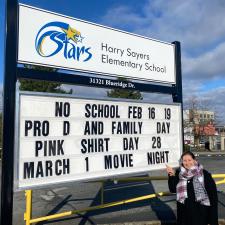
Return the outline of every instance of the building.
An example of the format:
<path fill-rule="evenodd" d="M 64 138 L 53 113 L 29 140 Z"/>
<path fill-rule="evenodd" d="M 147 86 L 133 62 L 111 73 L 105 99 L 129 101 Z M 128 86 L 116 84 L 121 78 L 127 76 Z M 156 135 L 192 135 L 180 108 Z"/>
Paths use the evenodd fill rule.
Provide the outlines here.
<path fill-rule="evenodd" d="M 187 109 L 189 110 L 184 110 L 183 113 L 184 120 L 186 120 L 186 121 L 198 124 L 206 123 L 210 122 L 214 122 L 215 120 L 215 113 L 213 111 L 199 110 Z"/>
<path fill-rule="evenodd" d="M 190 109 L 188 110 L 184 110 L 183 112 L 184 124 L 184 137 L 185 143 L 193 145 L 197 147 L 204 147 L 208 149 L 215 149 L 216 141 L 216 129 L 214 124 L 215 120 L 215 114 L 213 111 L 201 110 L 196 110 Z"/>
<path fill-rule="evenodd" d="M 225 151 L 225 126 L 217 126 L 216 129 L 216 134 L 218 138 L 217 139 L 217 149 L 221 149 L 221 151 Z"/>

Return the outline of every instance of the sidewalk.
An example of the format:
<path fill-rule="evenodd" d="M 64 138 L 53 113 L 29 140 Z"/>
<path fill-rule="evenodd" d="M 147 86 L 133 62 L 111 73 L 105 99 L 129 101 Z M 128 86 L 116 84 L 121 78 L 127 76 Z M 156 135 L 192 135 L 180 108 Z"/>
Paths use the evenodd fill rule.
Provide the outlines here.
<path fill-rule="evenodd" d="M 224 156 L 225 158 L 225 151 L 191 151 L 193 152 L 195 156 Z"/>
<path fill-rule="evenodd" d="M 144 221 L 142 222 L 135 222 L 121 223 L 105 224 L 100 224 L 103 225 L 176 225 L 176 222 L 173 221 L 169 222 L 153 221 Z M 225 219 L 220 219 L 219 221 L 219 225 L 225 225 Z"/>

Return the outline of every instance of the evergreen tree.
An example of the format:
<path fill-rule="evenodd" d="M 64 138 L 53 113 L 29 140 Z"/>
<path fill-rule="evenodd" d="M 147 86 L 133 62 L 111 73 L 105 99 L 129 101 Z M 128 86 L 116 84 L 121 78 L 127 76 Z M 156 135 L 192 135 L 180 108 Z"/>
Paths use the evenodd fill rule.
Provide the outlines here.
<path fill-rule="evenodd" d="M 72 89 L 69 90 L 71 91 L 66 91 L 62 89 L 61 88 L 61 83 L 58 82 L 42 81 L 27 79 L 20 79 L 20 89 L 21 91 L 25 91 L 44 92 L 57 93 L 68 94 L 72 94 Z M 53 68 L 39 66 L 29 65 L 25 65 L 25 68 L 38 70 L 40 71 L 57 72 L 57 69 Z"/>

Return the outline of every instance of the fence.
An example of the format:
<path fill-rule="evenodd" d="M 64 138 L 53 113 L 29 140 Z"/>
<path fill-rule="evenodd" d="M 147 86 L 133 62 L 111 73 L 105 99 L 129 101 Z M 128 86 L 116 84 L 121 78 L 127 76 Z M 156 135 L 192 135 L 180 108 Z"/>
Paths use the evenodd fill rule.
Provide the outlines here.
<path fill-rule="evenodd" d="M 171 195 L 171 193 L 169 192 L 160 192 L 152 194 L 124 200 L 108 203 L 104 203 L 104 180 L 100 181 L 97 182 L 101 182 L 101 204 L 99 205 L 77 210 L 68 211 L 56 214 L 41 217 L 37 218 L 32 218 L 32 190 L 27 190 L 25 191 L 26 201 L 26 211 L 24 214 L 24 219 L 26 223 L 24 224 L 28 225 L 39 222 L 53 219 L 57 219 L 85 212 L 112 207 L 116 206 L 145 200 L 158 197 Z M 159 180 L 166 180 L 169 178 L 166 176 L 156 176 L 154 177 L 136 177 L 126 178 L 115 180 L 118 182 L 138 182 L 142 181 Z M 211 176 L 215 179 L 222 179 L 218 181 L 216 181 L 216 185 L 225 184 L 225 174 L 214 174 Z"/>

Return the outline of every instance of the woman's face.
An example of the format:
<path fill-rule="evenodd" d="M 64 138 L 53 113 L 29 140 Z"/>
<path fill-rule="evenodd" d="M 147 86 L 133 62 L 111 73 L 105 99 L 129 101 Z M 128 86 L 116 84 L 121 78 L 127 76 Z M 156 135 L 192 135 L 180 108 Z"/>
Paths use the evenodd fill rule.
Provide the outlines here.
<path fill-rule="evenodd" d="M 183 165 L 186 169 L 190 169 L 191 167 L 195 165 L 196 161 L 189 155 L 184 155 L 182 159 Z"/>

